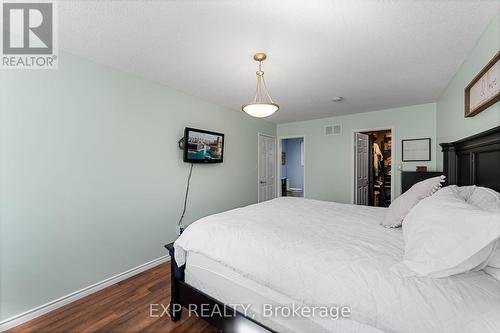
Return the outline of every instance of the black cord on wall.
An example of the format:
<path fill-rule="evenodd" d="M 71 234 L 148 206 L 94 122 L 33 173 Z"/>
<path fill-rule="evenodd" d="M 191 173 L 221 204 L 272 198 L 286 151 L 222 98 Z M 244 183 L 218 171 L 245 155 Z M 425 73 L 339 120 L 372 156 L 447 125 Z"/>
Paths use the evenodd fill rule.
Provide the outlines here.
<path fill-rule="evenodd" d="M 188 193 L 189 193 L 190 181 L 194 164 L 192 162 L 191 164 L 190 169 L 187 181 L 187 185 L 185 194 L 184 203 L 182 214 L 178 223 L 177 232 L 178 235 L 182 234 L 183 230 L 184 232 L 184 227 L 182 223 L 186 210 L 187 205 Z"/>

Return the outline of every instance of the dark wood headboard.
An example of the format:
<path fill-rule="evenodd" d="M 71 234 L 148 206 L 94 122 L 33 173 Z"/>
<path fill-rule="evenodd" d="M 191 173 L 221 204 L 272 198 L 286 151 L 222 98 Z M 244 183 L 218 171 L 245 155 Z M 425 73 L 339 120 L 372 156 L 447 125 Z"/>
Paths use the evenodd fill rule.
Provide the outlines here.
<path fill-rule="evenodd" d="M 443 171 L 449 185 L 456 185 L 460 186 L 473 185 L 488 187 L 500 192 L 500 125 L 484 132 L 450 143 L 442 143 L 441 145 L 444 157 L 443 164 Z"/>

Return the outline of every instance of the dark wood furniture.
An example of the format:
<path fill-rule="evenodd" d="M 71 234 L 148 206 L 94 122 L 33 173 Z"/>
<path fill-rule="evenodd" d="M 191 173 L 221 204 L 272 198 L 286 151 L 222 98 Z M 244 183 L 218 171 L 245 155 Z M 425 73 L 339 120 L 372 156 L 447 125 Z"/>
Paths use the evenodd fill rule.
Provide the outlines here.
<path fill-rule="evenodd" d="M 425 172 L 407 171 L 403 171 L 401 174 L 401 193 L 405 192 L 409 189 L 415 184 L 419 182 L 424 180 L 442 175 L 443 175 L 443 172 Z"/>
<path fill-rule="evenodd" d="M 459 186 L 474 185 L 488 187 L 500 192 L 500 125 L 484 132 L 450 143 L 444 143 L 440 144 L 443 152 L 443 161 L 444 173 L 447 177 L 447 184 L 451 185 L 455 184 Z"/>
<path fill-rule="evenodd" d="M 239 312 L 186 283 L 184 280 L 184 275 L 185 265 L 179 268 L 174 259 L 174 251 L 173 242 L 164 246 L 168 249 L 171 259 L 171 296 L 170 311 L 171 319 L 175 322 L 181 319 L 182 309 L 178 310 L 181 306 L 190 309 L 199 309 L 203 306 L 203 313 L 213 314 L 210 316 L 203 316 L 202 318 L 214 326 L 222 332 L 234 332 L 247 331 L 258 333 L 269 333 L 274 331 Z"/>
<path fill-rule="evenodd" d="M 456 142 L 441 144 L 444 156 L 444 173 L 447 177 L 448 184 L 485 186 L 500 191 L 500 126 Z M 247 317 L 208 295 L 186 283 L 184 279 L 185 265 L 178 267 L 174 259 L 174 250 L 173 243 L 164 246 L 169 250 L 171 261 L 171 317 L 174 322 L 179 320 L 182 310 L 176 311 L 181 306 L 188 308 L 193 305 L 199 308 L 203 304 L 211 310 L 216 309 L 222 311 L 222 315 L 215 311 L 215 315 L 202 318 L 223 332 L 237 332 L 242 325 L 248 327 L 253 332 L 274 332 L 271 329 L 249 317 Z M 229 313 L 234 312 L 232 316 L 224 316 L 224 310 Z"/>

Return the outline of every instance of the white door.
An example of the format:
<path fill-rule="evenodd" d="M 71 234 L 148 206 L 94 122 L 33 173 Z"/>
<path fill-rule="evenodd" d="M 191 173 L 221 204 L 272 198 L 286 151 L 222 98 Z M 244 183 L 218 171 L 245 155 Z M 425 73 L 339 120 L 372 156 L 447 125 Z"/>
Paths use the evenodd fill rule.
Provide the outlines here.
<path fill-rule="evenodd" d="M 258 137 L 258 159 L 259 163 L 258 168 L 258 202 L 260 202 L 272 199 L 276 197 L 276 138 L 267 135 L 259 134 Z"/>
<path fill-rule="evenodd" d="M 369 136 L 365 134 L 359 133 L 355 133 L 355 199 L 355 203 L 359 205 L 368 205 L 369 181 L 369 155 L 370 151 L 369 142 Z"/>

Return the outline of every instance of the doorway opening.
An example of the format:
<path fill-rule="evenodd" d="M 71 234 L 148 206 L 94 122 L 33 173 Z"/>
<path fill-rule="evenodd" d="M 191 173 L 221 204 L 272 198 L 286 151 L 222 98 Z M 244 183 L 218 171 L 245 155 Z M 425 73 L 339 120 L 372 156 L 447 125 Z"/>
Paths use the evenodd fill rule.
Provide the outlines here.
<path fill-rule="evenodd" d="M 304 197 L 305 181 L 305 139 L 302 135 L 298 137 L 292 137 L 280 138 L 279 145 L 280 158 L 279 164 L 280 182 L 280 196 Z"/>
<path fill-rule="evenodd" d="M 392 134 L 392 129 L 378 129 L 376 130 L 359 131 L 355 132 L 355 142 L 354 171 L 355 179 L 354 200 L 355 204 L 379 207 L 387 207 L 392 203 L 393 189 L 393 163 L 392 159 L 393 155 Z"/>

